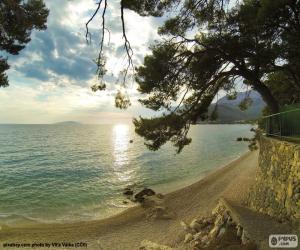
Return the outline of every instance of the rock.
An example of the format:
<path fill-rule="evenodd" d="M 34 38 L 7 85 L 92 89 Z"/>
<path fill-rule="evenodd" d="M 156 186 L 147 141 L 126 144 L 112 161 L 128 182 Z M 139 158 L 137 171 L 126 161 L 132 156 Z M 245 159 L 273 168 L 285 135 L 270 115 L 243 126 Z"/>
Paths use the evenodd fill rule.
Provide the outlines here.
<path fill-rule="evenodd" d="M 201 242 L 205 243 L 205 244 L 209 242 L 209 239 L 207 235 L 206 235 L 202 237 Z"/>
<path fill-rule="evenodd" d="M 198 219 L 195 219 L 191 222 L 190 227 L 191 228 L 198 232 L 202 229 L 202 225 L 196 220 Z"/>
<path fill-rule="evenodd" d="M 193 235 L 190 233 L 189 233 L 185 235 L 184 243 L 187 243 L 193 240 Z"/>
<path fill-rule="evenodd" d="M 248 243 L 249 243 L 250 240 L 248 235 L 246 231 L 247 230 L 243 230 L 241 238 L 242 244 L 244 245 Z"/>
<path fill-rule="evenodd" d="M 226 224 L 227 226 L 231 226 L 235 224 L 234 223 L 233 219 L 229 216 L 227 219 Z"/>
<path fill-rule="evenodd" d="M 174 250 L 174 248 L 168 247 L 170 246 L 162 245 L 149 241 L 150 240 L 143 240 L 140 245 L 139 249 L 142 250 Z"/>
<path fill-rule="evenodd" d="M 225 211 L 223 215 L 223 219 L 225 223 L 230 216 L 228 211 Z"/>
<path fill-rule="evenodd" d="M 209 233 L 209 238 L 214 239 L 216 238 L 219 232 L 220 228 L 219 226 L 215 226 Z"/>
<path fill-rule="evenodd" d="M 183 221 L 181 221 L 180 224 L 183 228 L 185 232 L 186 231 L 190 229 L 189 225 L 188 225 Z"/>
<path fill-rule="evenodd" d="M 300 198 L 300 193 L 296 193 L 294 196 L 294 200 L 298 201 Z"/>
<path fill-rule="evenodd" d="M 192 240 L 190 243 L 190 246 L 192 250 L 198 250 L 201 246 L 201 242 L 200 242 L 196 240 Z"/>
<path fill-rule="evenodd" d="M 134 194 L 135 193 L 131 190 L 129 189 L 125 189 L 127 190 L 124 190 L 123 195 L 130 196 Z"/>
<path fill-rule="evenodd" d="M 225 211 L 225 207 L 219 202 L 219 203 L 212 211 L 212 215 L 216 216 L 215 215 L 221 214 Z"/>
<path fill-rule="evenodd" d="M 217 237 L 221 237 L 226 231 L 226 229 L 227 228 L 223 227 L 219 230 L 218 236 L 217 234 Z"/>
<path fill-rule="evenodd" d="M 300 193 L 300 187 L 298 185 L 295 189 L 295 193 Z"/>
<path fill-rule="evenodd" d="M 123 204 L 128 204 L 129 202 L 125 200 L 123 200 Z"/>
<path fill-rule="evenodd" d="M 220 226 L 219 227 L 223 225 L 224 223 L 224 219 L 222 215 L 220 214 L 218 214 L 215 221 L 214 225 L 216 226 Z"/>
<path fill-rule="evenodd" d="M 206 226 L 214 224 L 214 218 L 212 217 L 207 217 L 209 218 L 205 218 L 202 220 L 202 224 L 206 225 L 205 226 L 206 228 Z"/>
<path fill-rule="evenodd" d="M 203 232 L 199 232 L 197 233 L 192 237 L 196 240 L 201 240 L 202 238 L 202 236 Z"/>
<path fill-rule="evenodd" d="M 190 233 L 193 234 L 198 233 L 193 229 L 187 224 L 183 221 L 180 222 L 180 223 L 186 233 Z"/>
<path fill-rule="evenodd" d="M 243 230 L 241 226 L 239 225 L 237 225 L 237 236 L 239 239 L 242 235 L 242 232 Z"/>
<path fill-rule="evenodd" d="M 155 193 L 152 189 L 146 188 L 143 189 L 143 190 L 138 193 L 134 196 L 135 200 L 139 202 L 143 202 L 144 200 L 144 196 L 151 196 L 155 195 Z"/>

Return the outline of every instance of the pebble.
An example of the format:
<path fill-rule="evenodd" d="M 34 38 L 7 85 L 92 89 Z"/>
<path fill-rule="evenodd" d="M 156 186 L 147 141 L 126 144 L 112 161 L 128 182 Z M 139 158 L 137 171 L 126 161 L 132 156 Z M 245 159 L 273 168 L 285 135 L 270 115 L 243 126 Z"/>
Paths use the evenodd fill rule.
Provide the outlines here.
<path fill-rule="evenodd" d="M 181 221 L 180 224 L 183 228 L 186 232 L 189 228 L 189 226 L 183 221 Z"/>
<path fill-rule="evenodd" d="M 225 232 L 226 231 L 225 227 L 222 227 L 219 231 L 218 236 L 216 237 L 221 237 Z"/>
<path fill-rule="evenodd" d="M 193 240 L 193 235 L 190 233 L 189 233 L 185 235 L 184 243 L 187 243 Z"/>
<path fill-rule="evenodd" d="M 214 226 L 222 226 L 224 224 L 224 220 L 222 215 L 220 214 L 219 214 L 216 219 L 214 224 L 216 225 Z"/>
<path fill-rule="evenodd" d="M 209 237 L 213 239 L 216 238 L 217 234 L 218 236 L 219 230 L 219 226 L 216 226 L 210 231 L 209 236 Z"/>
<path fill-rule="evenodd" d="M 300 193 L 296 193 L 294 196 L 294 198 L 296 201 L 300 199 Z"/>
<path fill-rule="evenodd" d="M 197 233 L 192 237 L 196 240 L 202 239 L 202 232 L 197 232 L 199 233 Z"/>
<path fill-rule="evenodd" d="M 197 231 L 200 231 L 202 227 L 200 223 L 195 219 L 191 222 L 190 227 L 191 228 Z"/>

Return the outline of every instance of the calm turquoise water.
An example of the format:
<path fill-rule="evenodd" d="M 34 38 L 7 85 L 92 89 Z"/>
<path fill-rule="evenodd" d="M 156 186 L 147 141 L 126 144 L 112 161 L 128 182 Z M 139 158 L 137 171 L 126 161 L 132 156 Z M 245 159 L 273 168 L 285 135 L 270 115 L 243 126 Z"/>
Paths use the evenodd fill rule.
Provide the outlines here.
<path fill-rule="evenodd" d="M 12 224 L 27 218 L 47 222 L 87 220 L 106 217 L 122 210 L 132 204 L 123 205 L 122 190 L 129 185 L 135 185 L 139 187 L 147 186 L 161 192 L 167 192 L 184 185 L 189 181 L 199 179 L 212 170 L 233 160 L 248 150 L 246 142 L 236 142 L 236 137 L 243 136 L 251 136 L 250 125 L 199 125 L 192 127 L 190 134 L 193 139 L 192 144 L 186 147 L 181 154 L 176 155 L 174 148 L 169 145 L 164 146 L 161 150 L 154 152 L 148 151 L 141 138 L 135 135 L 132 125 L 119 124 L 117 125 L 0 125 L 0 223 Z M 133 139 L 133 143 L 128 142 Z"/>

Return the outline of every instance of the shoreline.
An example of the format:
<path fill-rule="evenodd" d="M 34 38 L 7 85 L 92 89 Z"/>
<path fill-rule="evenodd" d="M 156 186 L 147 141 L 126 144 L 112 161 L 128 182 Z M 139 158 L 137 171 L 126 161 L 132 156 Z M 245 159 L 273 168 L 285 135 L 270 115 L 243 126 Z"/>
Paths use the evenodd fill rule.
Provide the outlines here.
<path fill-rule="evenodd" d="M 174 214 L 173 218 L 164 220 L 158 219 L 154 220 L 147 218 L 148 210 L 139 206 L 129 208 L 122 212 L 105 219 L 91 221 L 55 224 L 42 224 L 16 228 L 2 228 L 0 231 L 0 242 L 59 242 L 63 241 L 76 242 L 80 241 L 89 243 L 88 249 L 121 249 L 137 249 L 141 241 L 145 239 L 175 247 L 179 244 L 178 239 L 182 239 L 183 235 L 182 229 L 180 225 L 180 221 L 190 222 L 193 218 L 209 215 L 221 197 L 225 197 L 231 200 L 235 200 L 241 202 L 245 201 L 249 188 L 252 184 L 255 178 L 255 173 L 257 162 L 258 153 L 256 152 L 247 152 L 237 159 L 224 166 L 211 171 L 208 175 L 200 180 L 185 187 L 166 194 L 164 198 L 164 205 Z"/>
<path fill-rule="evenodd" d="M 86 223 L 105 220 L 109 219 L 127 212 L 127 211 L 140 205 L 129 201 L 130 205 L 123 208 L 119 208 L 119 211 L 115 211 L 115 212 L 107 215 L 100 218 L 96 218 L 88 220 L 73 220 L 75 221 L 70 220 L 50 221 L 28 217 L 20 215 L 12 214 L 3 218 L 7 219 L 12 218 L 13 221 L 19 219 L 19 222 L 13 225 L 0 224 L 0 227 L 5 228 L 27 228 L 37 226 L 58 225 L 62 225 L 82 223 Z M 162 193 L 165 197 L 172 193 L 179 191 L 201 181 L 206 178 L 210 175 L 231 164 L 238 160 L 251 152 L 248 149 L 247 151 L 238 156 L 235 157 L 223 165 L 219 165 L 211 169 L 206 170 L 196 176 L 192 178 L 185 178 L 184 180 L 167 183 L 160 184 L 155 186 L 148 186 L 152 189 L 157 193 Z M 12 224 L 11 222 L 7 224 Z M 126 197 L 123 198 L 126 200 Z"/>
<path fill-rule="evenodd" d="M 114 209 L 114 212 L 105 214 L 104 216 L 91 218 L 92 219 L 64 220 L 56 220 L 39 219 L 17 214 L 0 215 L 0 227 L 4 228 L 8 227 L 13 228 L 26 228 L 30 226 L 47 225 L 58 225 L 79 223 L 97 221 L 105 220 L 125 212 L 129 209 L 134 207 L 139 206 L 139 204 L 129 201 L 129 203 L 123 207 L 118 207 Z M 200 181 L 208 176 L 214 172 L 234 162 L 251 151 L 247 150 L 239 155 L 233 157 L 227 162 L 221 165 L 217 165 L 211 169 L 207 169 L 199 173 L 195 173 L 195 176 L 191 176 L 183 179 L 184 180 L 177 180 L 173 182 L 159 184 L 154 186 L 147 186 L 152 189 L 157 193 L 161 193 L 165 195 L 180 190 Z M 123 199 L 127 201 L 125 195 Z"/>

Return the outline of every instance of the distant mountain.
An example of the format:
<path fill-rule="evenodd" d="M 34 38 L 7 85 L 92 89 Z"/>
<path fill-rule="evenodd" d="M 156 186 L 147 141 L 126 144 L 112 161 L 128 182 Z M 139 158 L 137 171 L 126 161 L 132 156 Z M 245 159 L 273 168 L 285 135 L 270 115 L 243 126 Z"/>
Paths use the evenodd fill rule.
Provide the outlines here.
<path fill-rule="evenodd" d="M 81 123 L 74 121 L 65 121 L 61 122 L 53 123 L 53 125 L 81 125 Z"/>
<path fill-rule="evenodd" d="M 238 92 L 237 97 L 235 100 L 228 100 L 226 96 L 222 97 L 218 102 L 218 117 L 216 121 L 218 123 L 231 123 L 243 121 L 247 120 L 256 119 L 261 115 L 262 110 L 265 106 L 266 105 L 259 94 L 252 90 L 249 96 L 252 100 L 253 102 L 251 106 L 246 110 L 244 111 L 240 110 L 238 106 L 240 103 L 245 97 L 246 93 L 244 92 Z M 208 110 L 208 113 L 211 114 L 216 104 L 211 104 Z"/>

